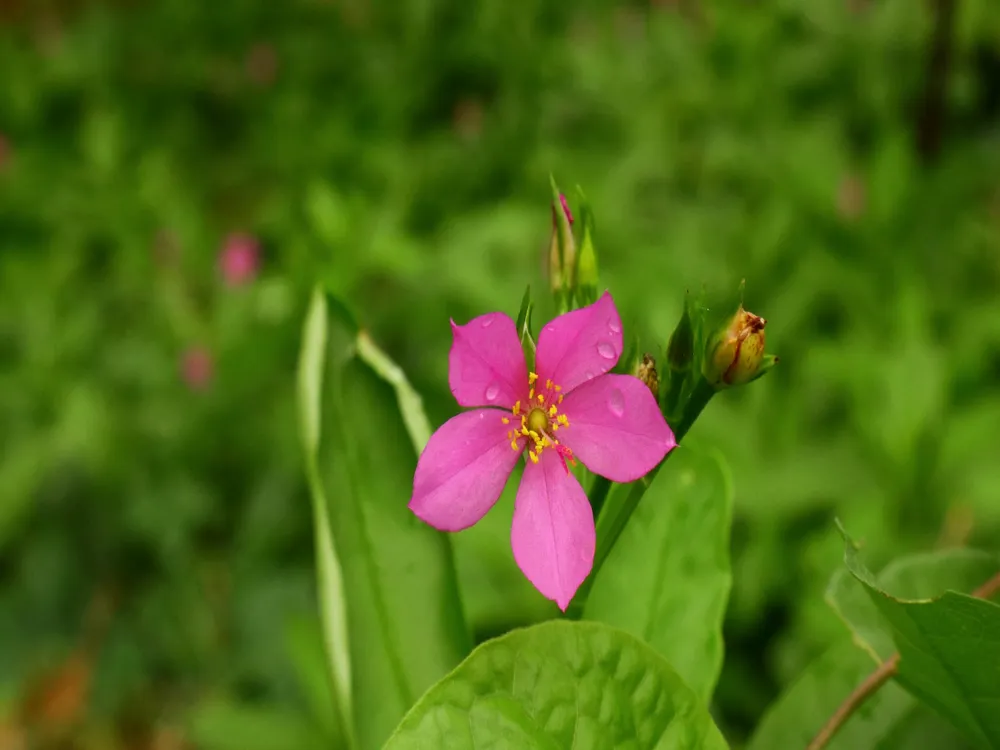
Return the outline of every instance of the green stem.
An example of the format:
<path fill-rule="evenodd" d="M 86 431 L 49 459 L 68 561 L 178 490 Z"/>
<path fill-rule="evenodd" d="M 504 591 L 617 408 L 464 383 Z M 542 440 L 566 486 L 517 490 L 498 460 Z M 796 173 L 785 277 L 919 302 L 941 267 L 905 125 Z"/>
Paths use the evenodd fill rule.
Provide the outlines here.
<path fill-rule="evenodd" d="M 638 505 L 643 495 L 660 469 L 673 452 L 671 451 L 658 466 L 643 478 L 633 483 L 623 502 L 610 504 L 598 518 L 597 527 L 597 544 L 592 572 L 581 586 L 569 607 L 567 616 L 573 619 L 579 618 L 594 580 Z M 675 438 L 679 444 L 715 393 L 715 389 L 704 378 L 700 378 L 684 408 L 684 413 L 677 425 L 673 427 Z"/>

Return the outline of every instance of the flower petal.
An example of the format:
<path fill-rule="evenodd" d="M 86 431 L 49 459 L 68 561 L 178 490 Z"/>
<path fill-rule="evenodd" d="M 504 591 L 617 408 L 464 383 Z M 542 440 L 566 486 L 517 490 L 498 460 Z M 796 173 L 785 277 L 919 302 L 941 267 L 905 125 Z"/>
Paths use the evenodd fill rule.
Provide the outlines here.
<path fill-rule="evenodd" d="M 462 413 L 449 420 L 432 435 L 419 458 L 414 478 L 414 491 L 408 507 L 420 518 L 441 531 L 456 531 L 469 527 L 482 518 L 499 497 L 522 451 L 512 450 L 507 432 L 512 428 L 501 421 L 505 413 L 494 409 L 481 409 Z"/>
<path fill-rule="evenodd" d="M 460 405 L 465 407 L 492 406 L 511 408 L 517 400 L 525 400 L 527 388 L 527 372 L 522 349 L 514 321 L 504 313 L 495 312 L 478 317 L 463 326 L 452 322 L 453 342 L 449 355 L 449 383 L 453 394 Z"/>
<path fill-rule="evenodd" d="M 562 408 L 570 423 L 558 432 L 560 442 L 571 448 L 575 456 L 592 471 L 616 482 L 631 482 L 643 476 L 656 466 L 676 444 L 674 436 L 661 413 L 653 395 L 639 379 L 629 375 L 604 375 L 581 386 L 565 397 Z"/>
<path fill-rule="evenodd" d="M 581 384 L 606 372 L 615 366 L 622 351 L 623 342 L 621 320 L 610 294 L 606 292 L 597 301 L 588 306 L 557 317 L 541 329 L 538 340 L 536 360 L 538 375 L 543 382 L 548 379 L 561 386 L 564 394 Z"/>
<path fill-rule="evenodd" d="M 517 494 L 511 533 L 511 541 L 514 558 L 525 575 L 539 591 L 565 611 L 576 591 L 592 569 L 596 540 L 595 526 L 591 506 L 577 479 L 567 471 L 553 450 L 545 450 L 537 463 L 527 463 Z"/>

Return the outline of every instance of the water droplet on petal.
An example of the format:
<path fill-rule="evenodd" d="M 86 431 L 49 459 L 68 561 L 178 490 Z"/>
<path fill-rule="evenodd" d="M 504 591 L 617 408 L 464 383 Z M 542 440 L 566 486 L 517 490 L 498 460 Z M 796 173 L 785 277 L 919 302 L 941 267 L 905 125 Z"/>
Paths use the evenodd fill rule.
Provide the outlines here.
<path fill-rule="evenodd" d="M 493 324 L 495 318 L 492 314 L 488 316 L 484 317 L 481 323 L 482 328 L 486 328 Z"/>
<path fill-rule="evenodd" d="M 596 373 L 592 370 L 589 369 L 585 371 L 584 376 L 585 380 L 590 380 L 596 377 Z"/>
<path fill-rule="evenodd" d="M 610 393 L 608 400 L 608 409 L 617 417 L 622 417 L 625 409 L 624 398 L 622 391 L 616 388 Z"/>
<path fill-rule="evenodd" d="M 616 355 L 616 349 L 610 342 L 600 342 L 597 346 L 597 351 L 599 355 L 605 359 L 614 359 Z"/>
<path fill-rule="evenodd" d="M 612 316 L 607 323 L 608 327 L 612 333 L 621 333 L 621 328 L 620 321 Z"/>
<path fill-rule="evenodd" d="M 496 383 L 492 383 L 486 388 L 485 395 L 485 400 L 491 402 L 495 400 L 498 397 L 500 389 L 499 385 Z"/>

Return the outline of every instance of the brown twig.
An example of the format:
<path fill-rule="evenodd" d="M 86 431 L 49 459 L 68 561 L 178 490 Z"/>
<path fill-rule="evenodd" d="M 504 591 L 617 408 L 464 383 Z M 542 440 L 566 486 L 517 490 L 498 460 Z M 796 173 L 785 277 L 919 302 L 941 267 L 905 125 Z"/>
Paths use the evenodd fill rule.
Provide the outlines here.
<path fill-rule="evenodd" d="M 883 662 L 845 699 L 807 747 L 807 750 L 820 750 L 826 746 L 854 712 L 879 690 L 887 682 L 897 673 L 900 657 L 898 652 Z M 972 593 L 973 597 L 984 599 L 990 599 L 1000 591 L 1000 571 Z"/>

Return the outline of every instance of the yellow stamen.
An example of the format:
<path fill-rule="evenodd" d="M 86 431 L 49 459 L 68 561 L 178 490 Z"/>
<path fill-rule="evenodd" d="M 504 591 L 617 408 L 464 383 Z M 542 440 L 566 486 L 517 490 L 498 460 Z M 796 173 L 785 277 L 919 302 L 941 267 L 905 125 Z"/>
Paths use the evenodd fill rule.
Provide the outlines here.
<path fill-rule="evenodd" d="M 512 412 L 515 417 L 519 414 L 521 402 L 519 400 L 515 402 Z"/>
<path fill-rule="evenodd" d="M 510 444 L 512 449 L 512 450 L 517 451 L 518 449 L 517 442 L 516 444 L 516 439 L 513 439 Z"/>
<path fill-rule="evenodd" d="M 557 416 L 558 410 L 556 405 L 553 405 L 549 407 L 548 415 L 550 418 L 554 418 Z"/>
<path fill-rule="evenodd" d="M 529 385 L 533 385 L 537 380 L 538 379 L 538 375 L 537 374 L 533 372 L 529 372 L 528 378 L 529 380 Z"/>
<path fill-rule="evenodd" d="M 544 394 L 540 393 L 539 393 L 537 397 L 538 401 L 541 405 L 545 403 L 545 398 Z"/>
<path fill-rule="evenodd" d="M 546 388 L 550 390 L 553 389 L 553 383 L 551 379 L 547 379 L 546 382 Z"/>
<path fill-rule="evenodd" d="M 563 395 L 559 395 L 557 402 L 559 404 L 561 404 L 563 400 Z"/>
<path fill-rule="evenodd" d="M 526 427 L 522 427 L 521 432 L 522 435 L 526 437 L 530 436 L 530 432 L 529 431 Z"/>
<path fill-rule="evenodd" d="M 560 414 L 557 418 L 558 424 L 565 426 L 569 426 L 569 422 L 568 417 L 564 414 Z"/>
<path fill-rule="evenodd" d="M 506 425 L 506 424 L 510 424 L 510 419 L 506 417 L 502 417 L 502 423 Z"/>
<path fill-rule="evenodd" d="M 533 399 L 535 394 L 533 386 L 529 391 L 529 399 Z"/>
<path fill-rule="evenodd" d="M 532 462 L 537 464 L 539 459 L 537 453 L 534 451 L 529 451 L 529 455 L 532 461 Z"/>
<path fill-rule="evenodd" d="M 561 386 L 557 385 L 554 385 L 553 389 L 557 392 L 559 392 L 562 390 Z"/>

